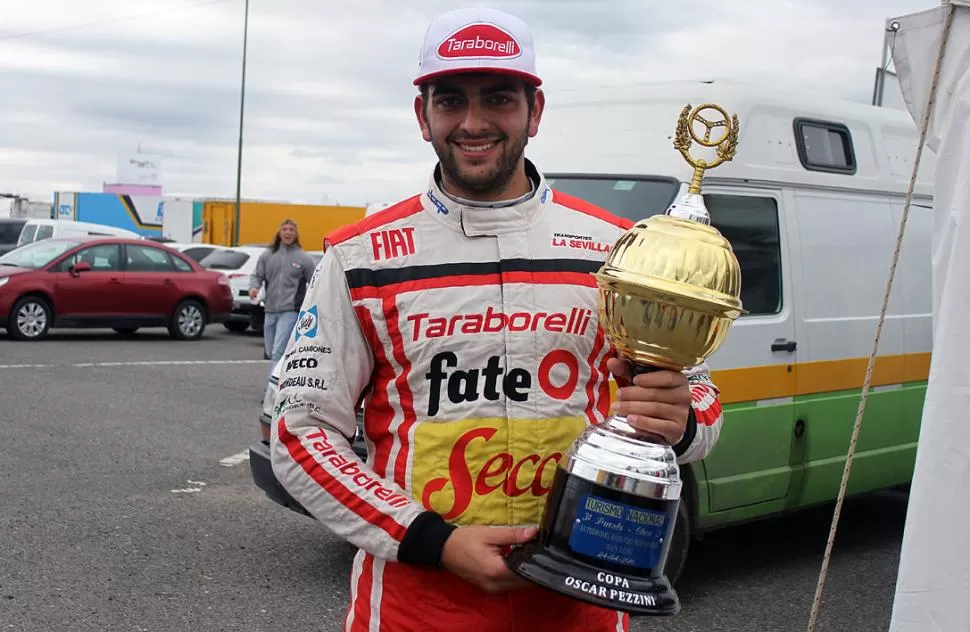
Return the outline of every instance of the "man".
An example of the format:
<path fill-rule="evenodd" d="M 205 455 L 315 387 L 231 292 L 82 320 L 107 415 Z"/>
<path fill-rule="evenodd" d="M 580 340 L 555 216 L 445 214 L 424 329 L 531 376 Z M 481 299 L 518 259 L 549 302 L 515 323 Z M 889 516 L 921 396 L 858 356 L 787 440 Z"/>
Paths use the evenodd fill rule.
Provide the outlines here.
<path fill-rule="evenodd" d="M 295 326 L 299 310 L 304 300 L 308 283 L 312 277 L 315 266 L 313 259 L 303 250 L 300 243 L 297 223 L 290 219 L 285 219 L 281 224 L 269 248 L 259 256 L 255 270 L 250 276 L 249 297 L 255 301 L 264 283 L 266 287 L 264 301 L 264 344 L 266 355 L 271 359 L 268 379 L 284 351 Z"/>
<path fill-rule="evenodd" d="M 422 52 L 414 109 L 423 137 L 440 158 L 426 191 L 331 235 L 325 257 L 318 267 L 286 358 L 271 442 L 274 471 L 284 487 L 326 527 L 360 548 L 353 567 L 346 629 L 395 631 L 627 630 L 629 618 L 528 584 L 506 568 L 502 551 L 534 538 L 559 458 L 587 424 L 601 422 L 611 413 L 609 373 L 626 385 L 630 366 L 615 357 L 597 322 L 594 272 L 604 263 L 601 252 L 554 246 L 555 232 L 585 235 L 598 243 L 611 244 L 632 224 L 589 204 L 551 190 L 536 167 L 523 156 L 528 139 L 537 134 L 545 102 L 535 70 L 531 33 L 522 21 L 499 11 L 466 9 L 447 13 L 430 24 Z M 687 375 L 669 371 L 650 373 L 619 389 L 612 410 L 675 448 L 682 462 L 704 458 L 716 441 L 721 421 L 716 390 L 701 366 Z M 368 461 L 362 464 L 350 448 L 358 405 L 364 406 Z"/>

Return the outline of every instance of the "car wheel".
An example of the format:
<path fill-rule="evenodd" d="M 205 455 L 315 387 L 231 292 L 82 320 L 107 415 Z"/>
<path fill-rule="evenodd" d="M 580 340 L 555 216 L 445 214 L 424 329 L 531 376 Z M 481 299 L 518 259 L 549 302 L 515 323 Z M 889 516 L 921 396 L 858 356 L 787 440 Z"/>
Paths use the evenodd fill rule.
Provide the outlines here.
<path fill-rule="evenodd" d="M 193 299 L 182 301 L 176 308 L 169 326 L 171 336 L 179 340 L 198 340 L 202 335 L 206 326 L 206 317 L 205 310 L 201 303 Z"/>
<path fill-rule="evenodd" d="M 37 296 L 27 296 L 18 300 L 11 311 L 8 330 L 9 336 L 16 340 L 27 341 L 35 341 L 43 339 L 47 336 L 53 320 L 52 310 L 46 300 Z"/>
<path fill-rule="evenodd" d="M 245 332 L 248 328 L 250 324 L 243 322 L 225 322 L 223 324 L 226 329 L 231 332 L 236 333 L 241 333 Z"/>
<path fill-rule="evenodd" d="M 686 496 L 682 496 L 678 509 L 677 517 L 663 573 L 674 586 L 683 573 L 692 537 L 692 529 L 688 509 L 688 500 Z"/>

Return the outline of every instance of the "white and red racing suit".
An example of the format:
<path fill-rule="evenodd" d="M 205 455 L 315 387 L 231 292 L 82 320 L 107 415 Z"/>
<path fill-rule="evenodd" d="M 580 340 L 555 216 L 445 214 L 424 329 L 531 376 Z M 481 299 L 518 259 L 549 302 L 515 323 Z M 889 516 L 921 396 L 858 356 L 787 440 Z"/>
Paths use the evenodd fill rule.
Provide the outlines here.
<path fill-rule="evenodd" d="M 572 600 L 537 587 L 489 595 L 439 567 L 443 544 L 456 525 L 538 525 L 558 460 L 586 425 L 606 419 L 612 393 L 606 363 L 613 351 L 597 321 L 597 290 L 592 273 L 602 266 L 609 248 L 632 222 L 551 189 L 532 164 L 526 163 L 535 191 L 523 201 L 498 208 L 471 206 L 449 198 L 438 185 L 437 170 L 427 191 L 334 233 L 314 276 L 284 360 L 271 443 L 273 470 L 283 486 L 322 524 L 360 549 L 353 566 L 345 630 L 398 632 L 523 630 L 542 632 L 628 630 L 627 616 Z M 704 458 L 717 440 L 722 420 L 718 393 L 704 365 L 688 371 L 695 400 L 687 432 L 676 448 L 681 463 Z M 362 404 L 368 457 L 365 464 L 352 451 L 357 409 Z"/>

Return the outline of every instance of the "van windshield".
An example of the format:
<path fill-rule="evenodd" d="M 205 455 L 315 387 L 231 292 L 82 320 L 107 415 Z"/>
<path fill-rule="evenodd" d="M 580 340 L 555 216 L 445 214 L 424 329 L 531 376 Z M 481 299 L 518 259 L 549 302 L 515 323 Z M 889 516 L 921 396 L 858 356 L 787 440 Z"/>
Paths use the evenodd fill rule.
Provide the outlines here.
<path fill-rule="evenodd" d="M 64 240 L 44 239 L 44 240 L 20 247 L 7 253 L 0 257 L 0 266 L 25 268 L 30 269 L 40 269 L 68 250 L 78 245 L 79 242 L 72 240 Z"/>
<path fill-rule="evenodd" d="M 33 241 L 37 228 L 36 224 L 26 224 L 22 230 L 17 242 L 17 245 L 20 246 Z"/>
<path fill-rule="evenodd" d="M 644 177 L 618 178 L 610 176 L 584 175 L 563 175 L 548 175 L 547 180 L 550 186 L 559 191 L 574 196 L 607 210 L 615 215 L 631 220 L 635 222 L 650 216 L 663 213 L 674 199 L 681 185 L 674 179 L 648 176 Z"/>

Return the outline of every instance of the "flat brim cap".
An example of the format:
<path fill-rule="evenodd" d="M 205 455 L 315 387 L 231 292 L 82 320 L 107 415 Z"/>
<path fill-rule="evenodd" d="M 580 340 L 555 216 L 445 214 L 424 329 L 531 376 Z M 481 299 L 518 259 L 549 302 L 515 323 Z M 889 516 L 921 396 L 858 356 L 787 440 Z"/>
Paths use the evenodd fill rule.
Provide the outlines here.
<path fill-rule="evenodd" d="M 444 13 L 434 20 L 427 29 L 419 58 L 418 73 L 413 83 L 417 85 L 448 75 L 483 72 L 515 76 L 539 87 L 543 82 L 536 72 L 534 44 L 531 32 L 526 23 L 517 17 L 501 11 L 485 8 L 465 8 Z"/>

